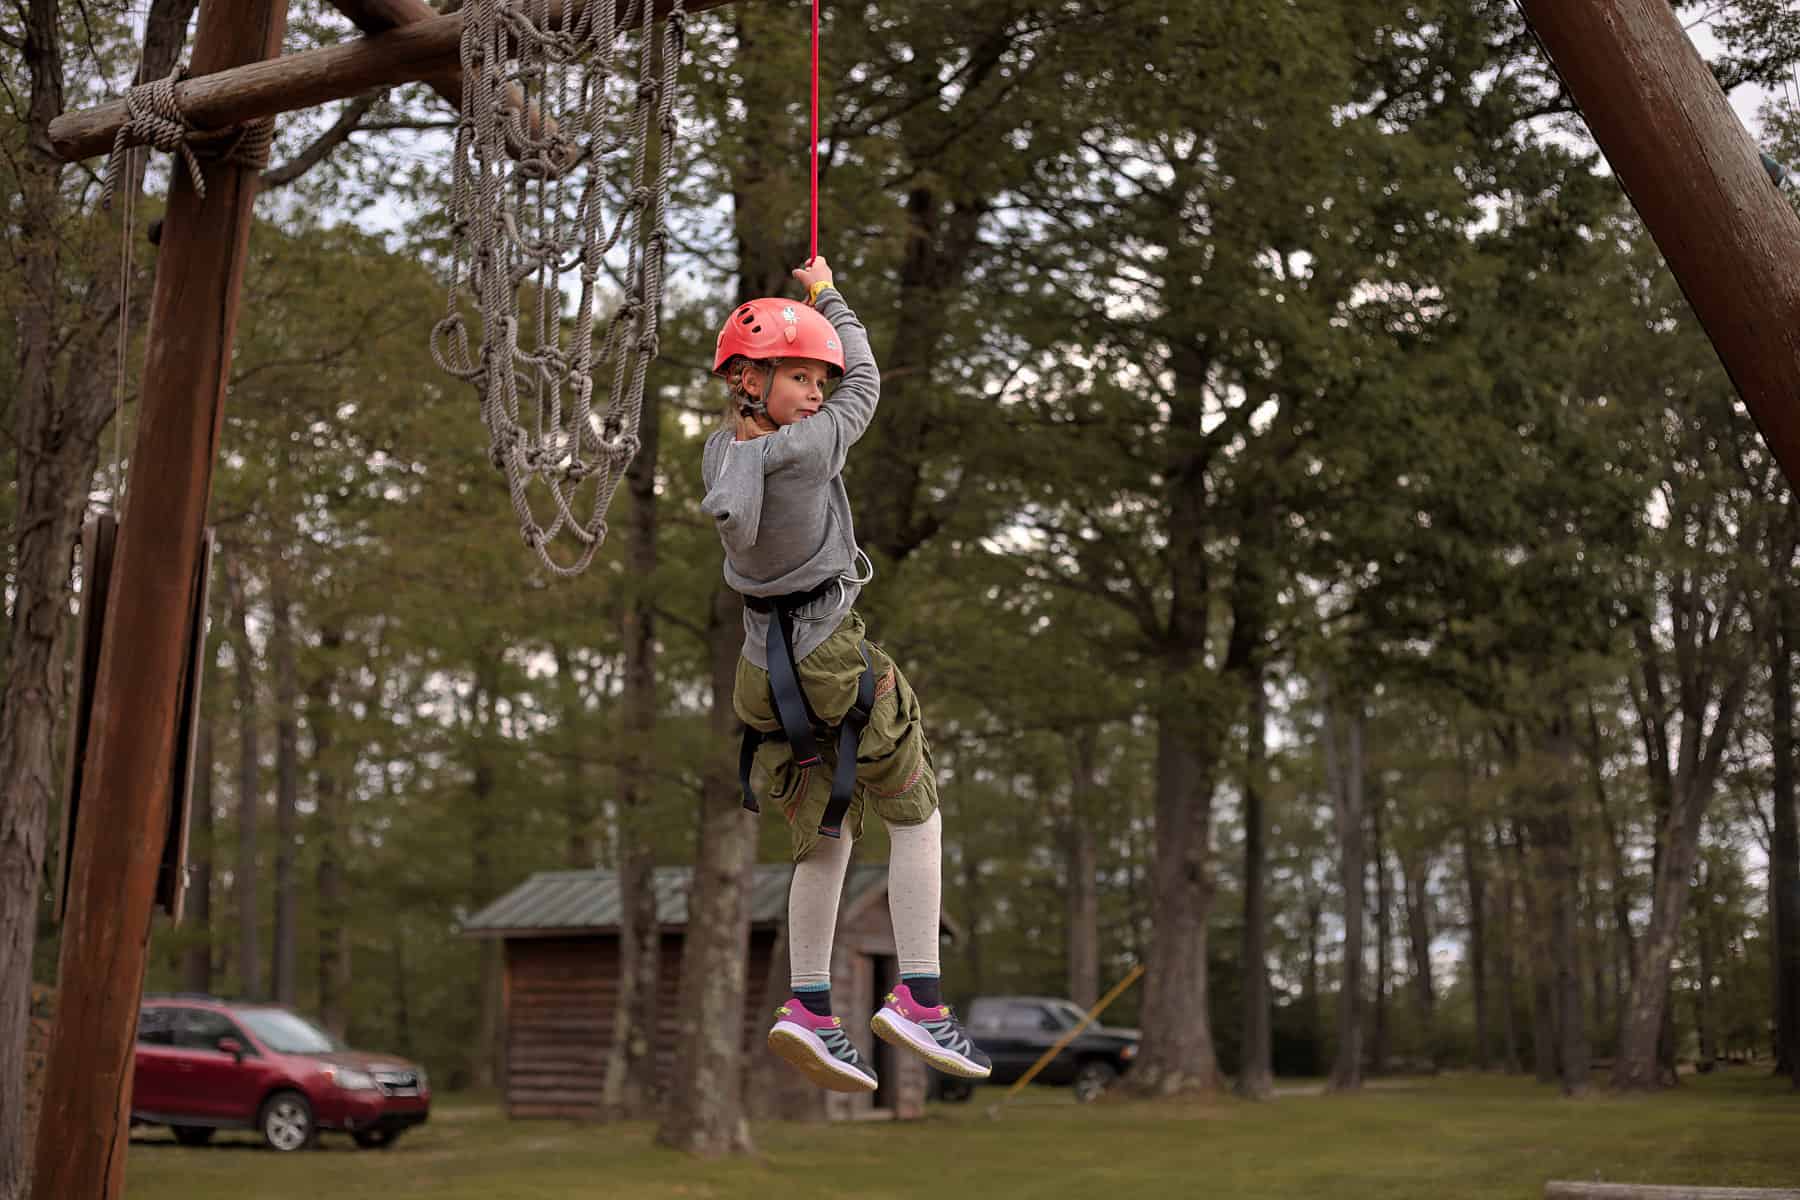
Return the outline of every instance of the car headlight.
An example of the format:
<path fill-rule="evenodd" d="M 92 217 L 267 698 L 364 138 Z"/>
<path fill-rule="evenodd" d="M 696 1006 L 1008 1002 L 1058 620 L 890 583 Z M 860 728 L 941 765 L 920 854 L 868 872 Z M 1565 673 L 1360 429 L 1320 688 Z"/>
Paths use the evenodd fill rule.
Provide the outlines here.
<path fill-rule="evenodd" d="M 416 1071 L 417 1081 L 417 1089 L 422 1093 L 429 1090 L 429 1083 L 427 1074 L 424 1068 L 420 1067 Z"/>
<path fill-rule="evenodd" d="M 1137 1043 L 1129 1043 L 1121 1047 L 1119 1054 L 1121 1061 L 1129 1062 L 1135 1058 L 1138 1052 L 1138 1047 Z"/>
<path fill-rule="evenodd" d="M 372 1091 L 378 1089 L 378 1084 L 371 1074 L 357 1069 L 339 1066 L 326 1068 L 326 1077 L 340 1089 L 352 1091 Z"/>

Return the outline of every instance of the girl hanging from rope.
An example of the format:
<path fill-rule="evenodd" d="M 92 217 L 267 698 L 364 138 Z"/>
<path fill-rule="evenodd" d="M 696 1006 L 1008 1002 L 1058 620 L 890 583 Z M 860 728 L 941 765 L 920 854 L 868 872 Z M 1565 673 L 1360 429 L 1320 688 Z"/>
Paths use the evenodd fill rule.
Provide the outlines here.
<path fill-rule="evenodd" d="M 864 327 L 833 284 L 829 263 L 817 256 L 793 272 L 808 300 L 758 299 L 734 309 L 718 336 L 714 370 L 729 387 L 725 427 L 708 438 L 703 456 L 704 510 L 715 518 L 725 551 L 724 578 L 745 600 L 745 637 L 735 679 L 734 709 L 746 727 L 740 763 L 746 808 L 758 809 L 749 781 L 752 763 L 762 765 L 790 826 L 796 863 L 790 891 L 788 932 L 793 996 L 780 1007 L 768 1038 L 771 1049 L 818 1085 L 835 1091 L 874 1091 L 878 1080 L 831 1011 L 830 968 L 839 901 L 851 853 L 868 807 L 883 819 L 890 835 L 889 896 L 901 980 L 871 1019 L 871 1031 L 951 1075 L 985 1079 L 992 1067 L 941 997 L 938 950 L 941 883 L 941 820 L 931 759 L 916 695 L 893 662 L 865 637 L 864 622 L 852 606 L 873 572 L 857 545 L 842 473 L 848 452 L 874 417 L 881 383 Z"/>

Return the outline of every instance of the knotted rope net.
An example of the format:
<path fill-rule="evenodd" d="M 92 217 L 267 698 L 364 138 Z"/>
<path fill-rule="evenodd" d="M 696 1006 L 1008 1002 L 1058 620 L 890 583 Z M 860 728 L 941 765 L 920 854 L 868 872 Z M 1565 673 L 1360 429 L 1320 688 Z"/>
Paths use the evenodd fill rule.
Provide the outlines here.
<path fill-rule="evenodd" d="M 524 539 L 551 573 L 571 577 L 586 569 L 606 537 L 606 512 L 637 450 L 646 373 L 657 352 L 675 125 L 672 96 L 685 33 L 682 0 L 659 22 L 651 0 L 470 0 L 462 8 L 463 115 L 457 130 L 450 216 L 453 248 L 447 314 L 432 330 L 431 349 L 441 369 L 477 387 L 493 465 L 504 472 Z M 604 209 L 610 181 L 623 175 L 629 157 L 629 189 L 609 221 Z M 616 278 L 615 308 L 596 331 L 602 275 Z M 550 551 L 560 534 L 573 539 L 572 560 L 562 561 Z M 592 485 L 592 504 L 578 516 L 580 494 Z M 628 112 L 616 113 L 615 99 L 634 97 Z M 470 330 L 470 309 L 479 321 L 478 338 Z M 551 503 L 541 520 L 534 503 Z M 607 263 L 616 248 L 624 262 Z"/>

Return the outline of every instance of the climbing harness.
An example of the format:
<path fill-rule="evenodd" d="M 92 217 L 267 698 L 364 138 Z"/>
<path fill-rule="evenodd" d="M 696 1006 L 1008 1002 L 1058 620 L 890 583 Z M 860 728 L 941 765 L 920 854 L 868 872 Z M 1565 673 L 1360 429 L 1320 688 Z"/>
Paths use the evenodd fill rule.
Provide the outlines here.
<path fill-rule="evenodd" d="M 797 662 L 793 654 L 793 621 L 823 621 L 841 612 L 845 581 L 840 575 L 808 591 L 773 597 L 744 596 L 745 606 L 752 611 L 772 616 L 766 650 L 772 698 L 782 730 L 767 733 L 745 725 L 740 746 L 740 781 L 745 809 L 761 812 L 750 780 L 756 752 L 762 741 L 788 741 L 797 771 L 820 765 L 819 734 L 829 735 L 830 729 L 816 717 L 799 680 Z M 858 746 L 874 706 L 877 680 L 865 642 L 857 648 L 865 666 L 859 678 L 856 698 L 837 727 L 837 759 L 829 799 L 818 830 L 822 836 L 839 838 L 855 786 Z M 808 618 L 799 612 L 832 596 L 835 591 L 838 598 L 824 614 Z M 872 577 L 872 568 L 862 579 L 849 582 L 865 582 Z"/>

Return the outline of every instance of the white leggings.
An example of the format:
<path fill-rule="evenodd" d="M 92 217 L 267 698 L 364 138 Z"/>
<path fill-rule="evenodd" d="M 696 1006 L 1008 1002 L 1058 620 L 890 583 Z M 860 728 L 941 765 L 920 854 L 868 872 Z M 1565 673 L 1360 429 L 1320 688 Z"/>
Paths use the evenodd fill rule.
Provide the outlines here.
<path fill-rule="evenodd" d="M 891 844 L 888 893 L 900 975 L 939 975 L 939 920 L 941 897 L 941 815 L 935 810 L 926 821 L 912 826 L 886 822 Z M 791 980 L 794 990 L 828 988 L 839 903 L 853 846 L 849 838 L 821 838 L 807 858 L 796 865 L 790 890 L 788 926 Z"/>

